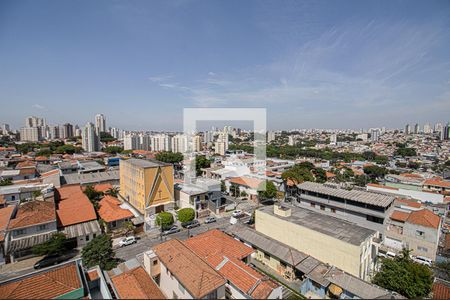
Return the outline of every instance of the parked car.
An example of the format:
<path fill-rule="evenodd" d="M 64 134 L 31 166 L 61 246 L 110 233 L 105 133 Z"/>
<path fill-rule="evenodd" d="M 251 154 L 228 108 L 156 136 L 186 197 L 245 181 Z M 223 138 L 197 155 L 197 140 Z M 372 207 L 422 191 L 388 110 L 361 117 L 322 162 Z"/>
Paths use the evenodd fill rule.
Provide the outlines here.
<path fill-rule="evenodd" d="M 212 223 L 217 221 L 217 219 L 213 216 L 208 217 L 206 218 L 204 223 L 207 224 Z"/>
<path fill-rule="evenodd" d="M 129 236 L 131 237 L 126 237 L 123 239 L 119 241 L 119 246 L 122 247 L 127 246 L 132 244 L 137 243 L 137 239 L 133 236 Z"/>
<path fill-rule="evenodd" d="M 432 260 L 428 258 L 421 256 L 414 256 L 416 257 L 412 257 L 413 261 L 414 261 L 421 264 L 426 265 L 430 267 L 432 266 Z"/>
<path fill-rule="evenodd" d="M 238 220 L 238 219 L 232 216 L 230 218 L 230 224 L 234 225 L 237 224 Z"/>
<path fill-rule="evenodd" d="M 172 227 L 168 229 L 163 231 L 162 233 L 163 235 L 167 235 L 175 233 L 180 231 L 180 229 L 177 225 L 173 225 Z"/>
<path fill-rule="evenodd" d="M 235 210 L 234 212 L 233 210 L 232 216 L 236 218 L 241 217 L 243 214 L 242 210 Z"/>
<path fill-rule="evenodd" d="M 58 264 L 76 256 L 76 254 L 74 253 L 69 253 L 60 255 L 59 254 L 51 255 L 45 257 L 34 264 L 34 269 L 38 269 Z"/>
<path fill-rule="evenodd" d="M 198 220 L 193 220 L 191 221 L 182 223 L 182 227 L 185 228 L 189 229 L 200 226 L 200 224 Z"/>

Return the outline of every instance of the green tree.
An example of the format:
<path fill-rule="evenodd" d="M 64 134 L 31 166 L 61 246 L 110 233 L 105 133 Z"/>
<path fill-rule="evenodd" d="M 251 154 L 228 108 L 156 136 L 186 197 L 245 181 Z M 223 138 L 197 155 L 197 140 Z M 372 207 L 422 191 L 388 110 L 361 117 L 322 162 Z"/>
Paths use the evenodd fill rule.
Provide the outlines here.
<path fill-rule="evenodd" d="M 104 147 L 103 151 L 110 154 L 114 154 L 121 153 L 123 150 L 123 148 L 118 146 L 109 146 L 105 148 Z"/>
<path fill-rule="evenodd" d="M 246 191 L 242 191 L 240 194 L 241 197 L 247 197 L 248 195 Z"/>
<path fill-rule="evenodd" d="M 162 227 L 163 228 L 167 228 L 171 226 L 174 222 L 174 220 L 173 215 L 169 212 L 161 212 L 157 214 L 156 219 L 156 223 L 157 225 Z"/>
<path fill-rule="evenodd" d="M 125 235 L 127 235 L 132 232 L 134 232 L 135 227 L 131 221 L 125 221 L 127 222 L 123 222 L 121 227 L 122 227 L 125 232 Z"/>
<path fill-rule="evenodd" d="M 84 190 L 84 194 L 86 195 L 93 205 L 96 210 L 100 209 L 99 208 L 99 201 L 103 195 L 103 192 L 95 190 L 95 189 L 92 185 L 88 185 Z"/>
<path fill-rule="evenodd" d="M 48 148 L 45 148 L 40 150 L 35 153 L 36 156 L 43 156 L 48 157 L 54 153 Z"/>
<path fill-rule="evenodd" d="M 118 262 L 115 256 L 112 246 L 112 241 L 110 235 L 103 234 L 96 237 L 87 244 L 82 250 L 82 258 L 84 266 L 88 268 L 98 265 L 101 269 L 106 270 L 110 270 L 117 266 Z"/>
<path fill-rule="evenodd" d="M 201 169 L 210 167 L 211 161 L 208 159 L 203 155 L 200 155 L 195 158 L 196 163 L 196 170 L 197 176 L 200 176 L 202 173 Z"/>
<path fill-rule="evenodd" d="M 394 259 L 389 259 L 387 258 L 382 260 L 382 264 L 379 272 L 375 274 L 372 282 L 387 289 L 395 291 L 406 297 L 411 299 L 416 298 L 424 298 L 428 296 L 431 291 L 433 280 L 433 274 L 430 268 L 424 265 L 413 262 L 410 258 L 410 250 L 404 249 L 400 255 Z"/>
<path fill-rule="evenodd" d="M 109 133 L 107 132 L 100 132 L 100 138 L 101 142 L 109 142 L 117 140 Z"/>
<path fill-rule="evenodd" d="M 268 199 L 272 199 L 276 197 L 277 193 L 277 190 L 275 186 L 272 181 L 270 181 L 266 180 L 261 183 L 258 188 L 258 195 L 260 200 Z"/>
<path fill-rule="evenodd" d="M 221 180 L 221 191 L 224 192 L 226 191 L 226 187 L 225 182 L 224 180 Z"/>
<path fill-rule="evenodd" d="M 13 184 L 13 183 L 11 178 L 7 178 L 5 179 L 1 179 L 0 182 L 0 186 L 14 185 Z"/>
<path fill-rule="evenodd" d="M 116 187 L 112 187 L 108 189 L 105 193 L 106 194 L 117 198 L 119 191 L 120 190 Z"/>
<path fill-rule="evenodd" d="M 417 155 L 416 150 L 413 148 L 400 147 L 395 151 L 395 155 L 404 157 L 415 156 Z"/>
<path fill-rule="evenodd" d="M 238 185 L 233 183 L 231 183 L 230 188 L 230 192 L 231 196 L 236 197 L 238 197 L 240 193 L 240 189 Z"/>
<path fill-rule="evenodd" d="M 367 185 L 367 183 L 370 183 L 370 180 L 368 176 L 366 175 L 356 175 L 354 179 L 354 183 L 358 186 L 359 186 L 363 187 Z"/>
<path fill-rule="evenodd" d="M 195 217 L 195 210 L 191 208 L 183 208 L 179 210 L 178 211 L 178 220 L 182 223 L 188 222 L 193 220 Z"/>
<path fill-rule="evenodd" d="M 155 159 L 162 162 L 174 164 L 182 162 L 184 158 L 182 153 L 176 152 L 167 151 L 163 151 L 156 154 Z"/>
<path fill-rule="evenodd" d="M 387 169 L 383 167 L 381 167 L 374 165 L 370 165 L 372 166 L 367 166 L 363 168 L 365 174 L 369 176 L 369 178 L 374 179 L 382 177 L 388 173 Z"/>
<path fill-rule="evenodd" d="M 58 146 L 55 151 L 56 153 L 61 154 L 71 154 L 69 155 L 76 153 L 80 153 L 82 149 L 73 145 L 61 145 L 63 146 Z"/>
<path fill-rule="evenodd" d="M 51 238 L 45 242 L 34 246 L 32 249 L 33 254 L 38 255 L 49 255 L 60 254 L 64 253 L 67 249 L 65 246 L 66 238 L 65 234 L 59 232 L 54 234 L 53 234 Z"/>

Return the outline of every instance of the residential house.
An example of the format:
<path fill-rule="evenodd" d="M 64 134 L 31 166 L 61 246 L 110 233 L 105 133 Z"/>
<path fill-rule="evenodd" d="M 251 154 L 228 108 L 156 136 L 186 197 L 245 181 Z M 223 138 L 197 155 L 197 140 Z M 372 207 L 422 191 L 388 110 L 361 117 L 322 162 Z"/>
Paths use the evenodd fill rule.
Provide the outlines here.
<path fill-rule="evenodd" d="M 58 220 L 58 226 L 61 231 L 66 234 L 67 239 L 71 240 L 74 246 L 80 247 L 84 245 L 101 233 L 101 229 L 97 220 L 97 216 L 93 205 L 88 198 L 83 192 L 81 186 L 77 185 L 69 185 L 57 189 L 56 202 L 57 207 L 56 209 Z"/>
<path fill-rule="evenodd" d="M 424 182 L 423 185 L 423 191 L 431 192 L 435 192 L 439 193 L 443 195 L 450 195 L 450 181 L 445 181 L 440 179 L 436 179 L 432 178 L 434 179 L 429 179 Z"/>
<path fill-rule="evenodd" d="M 32 255 L 32 247 L 48 240 L 53 234 L 57 232 L 57 219 L 55 209 L 55 203 L 52 201 L 31 201 L 22 204 L 19 206 L 15 215 L 9 222 L 7 229 L 5 241 L 5 251 L 11 262 L 28 257 Z"/>
<path fill-rule="evenodd" d="M 242 177 L 237 177 L 229 178 L 226 182 L 227 191 L 231 193 L 233 188 L 234 188 L 235 186 L 241 195 L 244 191 L 245 192 L 250 200 L 257 201 L 258 199 L 258 188 L 264 180 L 246 176 L 240 176 Z"/>
<path fill-rule="evenodd" d="M 399 252 L 404 248 L 411 249 L 413 255 L 427 257 L 434 261 L 436 258 L 436 254 L 438 249 L 441 225 L 441 218 L 437 215 L 427 209 L 421 209 L 412 211 L 402 210 L 394 210 L 391 215 L 389 221 L 386 226 L 384 241 L 384 245 L 387 249 L 395 252 Z"/>
<path fill-rule="evenodd" d="M 282 287 L 277 283 L 265 275 L 257 271 L 245 263 L 250 262 L 250 257 L 255 251 L 250 247 L 219 230 L 214 229 L 190 238 L 185 241 L 184 244 L 223 276 L 227 282 L 226 285 L 226 298 L 231 299 L 282 299 Z"/>
<path fill-rule="evenodd" d="M 185 245 L 180 241 L 176 239 L 172 239 L 153 247 L 151 251 L 144 253 L 144 265 L 147 272 L 154 278 L 166 298 L 179 299 L 225 299 L 225 287 L 226 281 L 217 271 L 204 261 Z"/>
<path fill-rule="evenodd" d="M 5 254 L 6 256 L 5 247 L 5 239 L 8 226 L 11 219 L 14 215 L 16 212 L 17 205 L 10 205 L 10 206 L 2 208 L 0 208 L 0 265 L 5 263 Z"/>
<path fill-rule="evenodd" d="M 117 299 L 164 299 L 166 298 L 157 285 L 149 275 L 141 266 L 128 270 L 120 274 L 111 277 L 112 288 L 116 295 Z"/>
<path fill-rule="evenodd" d="M 99 202 L 98 214 L 101 220 L 107 223 L 106 224 L 107 231 L 113 230 L 121 227 L 125 221 L 126 222 L 131 221 L 134 217 L 133 213 L 129 210 L 121 207 L 121 202 L 116 198 L 109 195 L 105 195 Z"/>

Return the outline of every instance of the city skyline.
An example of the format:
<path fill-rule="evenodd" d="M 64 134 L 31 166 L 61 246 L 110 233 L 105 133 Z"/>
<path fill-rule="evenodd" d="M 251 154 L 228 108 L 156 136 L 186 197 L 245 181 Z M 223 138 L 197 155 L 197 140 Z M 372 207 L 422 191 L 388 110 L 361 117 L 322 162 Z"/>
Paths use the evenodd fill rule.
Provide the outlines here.
<path fill-rule="evenodd" d="M 236 11 L 234 2 L 173 1 L 169 2 L 79 2 L 75 11 L 70 3 L 47 1 L 2 1 L 0 38 L 1 102 L 0 121 L 18 129 L 27 115 L 39 115 L 57 124 L 68 122 L 82 126 L 92 120 L 95 113 L 100 112 L 108 116 L 108 125 L 129 130 L 181 130 L 183 107 L 266 107 L 268 115 L 268 130 L 303 128 L 369 128 L 374 127 L 403 128 L 405 124 L 446 123 L 450 109 L 450 58 L 447 50 L 450 43 L 448 1 L 421 2 L 363 3 L 286 2 L 275 4 L 247 1 L 239 4 L 240 10 Z"/>

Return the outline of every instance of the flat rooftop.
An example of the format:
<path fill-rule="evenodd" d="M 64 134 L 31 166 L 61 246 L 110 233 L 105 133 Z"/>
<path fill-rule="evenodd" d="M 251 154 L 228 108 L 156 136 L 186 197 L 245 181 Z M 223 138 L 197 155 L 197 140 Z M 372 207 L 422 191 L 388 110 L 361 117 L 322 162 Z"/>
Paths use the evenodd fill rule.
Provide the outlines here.
<path fill-rule="evenodd" d="M 124 162 L 129 163 L 135 166 L 143 168 L 152 168 L 162 166 L 167 166 L 171 165 L 171 164 L 158 161 L 154 160 L 134 159 L 133 157 L 133 159 L 121 160 L 121 162 Z"/>
<path fill-rule="evenodd" d="M 305 191 L 313 192 L 331 196 L 353 201 L 372 205 L 382 207 L 388 207 L 395 199 L 395 197 L 386 195 L 369 192 L 365 191 L 353 190 L 348 190 L 337 187 L 332 187 L 327 185 L 311 182 L 304 182 L 297 185 L 298 188 Z"/>
<path fill-rule="evenodd" d="M 296 207 L 291 207 L 291 216 L 287 217 L 284 217 L 274 214 L 274 209 L 272 205 L 258 209 L 263 212 L 284 220 L 321 233 L 342 241 L 358 246 L 368 238 L 377 232 L 357 225 L 357 224 L 334 217 L 311 211 L 307 209 Z"/>

